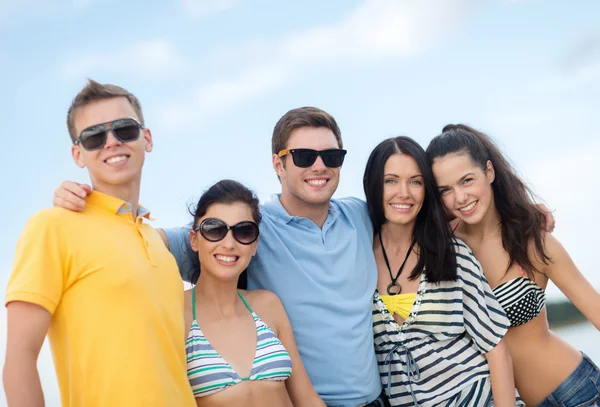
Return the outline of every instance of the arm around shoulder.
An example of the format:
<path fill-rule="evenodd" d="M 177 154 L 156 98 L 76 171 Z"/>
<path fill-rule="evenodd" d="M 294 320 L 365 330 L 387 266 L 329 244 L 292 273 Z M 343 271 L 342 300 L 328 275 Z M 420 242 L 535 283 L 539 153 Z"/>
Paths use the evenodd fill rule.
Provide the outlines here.
<path fill-rule="evenodd" d="M 583 275 L 576 266 L 568 253 L 565 249 L 555 237 L 549 233 L 545 233 L 544 240 L 545 248 L 550 260 L 547 264 L 539 264 L 539 267 L 547 276 L 568 298 L 587 319 L 600 331 L 600 294 Z"/>

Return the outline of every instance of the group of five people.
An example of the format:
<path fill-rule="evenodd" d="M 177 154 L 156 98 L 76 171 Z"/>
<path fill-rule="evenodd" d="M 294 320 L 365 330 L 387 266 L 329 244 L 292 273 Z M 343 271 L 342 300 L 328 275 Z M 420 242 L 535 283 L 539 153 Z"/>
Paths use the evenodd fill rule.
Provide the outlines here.
<path fill-rule="evenodd" d="M 9 407 L 44 405 L 36 361 L 46 333 L 50 340 L 63 406 L 369 406 L 593 406 L 600 402 L 600 372 L 593 362 L 549 331 L 544 303 L 549 278 L 599 330 L 600 326 L 600 295 L 584 278 L 551 232 L 553 219 L 533 202 L 532 195 L 487 135 L 465 125 L 447 125 L 425 150 L 409 137 L 390 138 L 377 145 L 369 157 L 363 179 L 366 202 L 355 198 L 333 199 L 345 155 L 340 129 L 331 114 L 308 106 L 288 111 L 275 125 L 272 140 L 272 164 L 281 183 L 281 192 L 260 206 L 253 192 L 234 180 L 222 180 L 206 190 L 192 212 L 192 221 L 181 229 L 152 229 L 149 211 L 138 203 L 144 158 L 153 148 L 152 134 L 145 126 L 139 99 L 121 87 L 90 81 L 72 102 L 67 121 L 75 164 L 88 169 L 92 187 L 67 181 L 54 193 L 55 208 L 39 212 L 28 221 L 17 246 L 11 279 L 7 288 L 8 332 L 4 384 Z M 194 286 L 183 293 L 181 279 Z"/>

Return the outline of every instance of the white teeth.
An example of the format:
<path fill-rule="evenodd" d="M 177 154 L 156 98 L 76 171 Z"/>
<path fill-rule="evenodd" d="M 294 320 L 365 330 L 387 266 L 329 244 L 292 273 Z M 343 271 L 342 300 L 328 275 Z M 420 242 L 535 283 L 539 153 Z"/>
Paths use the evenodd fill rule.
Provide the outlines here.
<path fill-rule="evenodd" d="M 325 180 L 307 180 L 307 183 L 311 185 L 317 186 L 321 186 L 326 184 L 327 181 Z"/>
<path fill-rule="evenodd" d="M 412 206 L 413 205 L 405 204 L 391 204 L 389 205 L 396 209 L 410 209 Z"/>
<path fill-rule="evenodd" d="M 233 263 L 234 262 L 237 260 L 237 257 L 233 256 L 215 255 L 216 259 L 223 262 Z"/>
<path fill-rule="evenodd" d="M 475 201 L 470 204 L 464 207 L 458 209 L 462 212 L 467 212 L 474 208 L 477 203 L 477 201 Z"/>
<path fill-rule="evenodd" d="M 106 160 L 107 163 L 116 163 L 122 161 L 123 161 L 128 157 L 124 156 L 116 156 L 118 157 L 113 157 Z"/>

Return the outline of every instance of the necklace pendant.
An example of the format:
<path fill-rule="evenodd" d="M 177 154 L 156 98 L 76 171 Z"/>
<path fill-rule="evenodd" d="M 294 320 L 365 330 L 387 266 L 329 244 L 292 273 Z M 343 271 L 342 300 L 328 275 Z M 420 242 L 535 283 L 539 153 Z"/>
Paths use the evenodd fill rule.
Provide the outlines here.
<path fill-rule="evenodd" d="M 396 295 L 401 293 L 401 289 L 400 285 L 396 282 L 391 282 L 387 287 L 387 291 L 388 295 Z"/>

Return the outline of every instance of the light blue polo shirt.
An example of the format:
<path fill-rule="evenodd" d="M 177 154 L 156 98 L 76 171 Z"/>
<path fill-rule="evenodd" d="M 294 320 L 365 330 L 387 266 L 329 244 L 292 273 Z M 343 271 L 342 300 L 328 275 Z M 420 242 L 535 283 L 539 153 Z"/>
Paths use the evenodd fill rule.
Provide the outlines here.
<path fill-rule="evenodd" d="M 260 288 L 275 292 L 280 298 L 289 317 L 302 360 L 316 391 L 329 407 L 354 407 L 374 400 L 382 392 L 374 350 L 371 310 L 373 293 L 376 287 L 377 271 L 372 249 L 373 232 L 365 202 L 355 198 L 346 198 L 331 201 L 327 218 L 321 229 L 309 219 L 289 215 L 279 201 L 279 196 L 275 195 L 272 200 L 261 206 L 262 219 L 257 253 L 248 269 L 248 289 Z M 198 266 L 197 255 L 189 248 L 189 227 L 165 230 L 173 254 L 177 260 L 183 278 L 188 281 Z"/>

